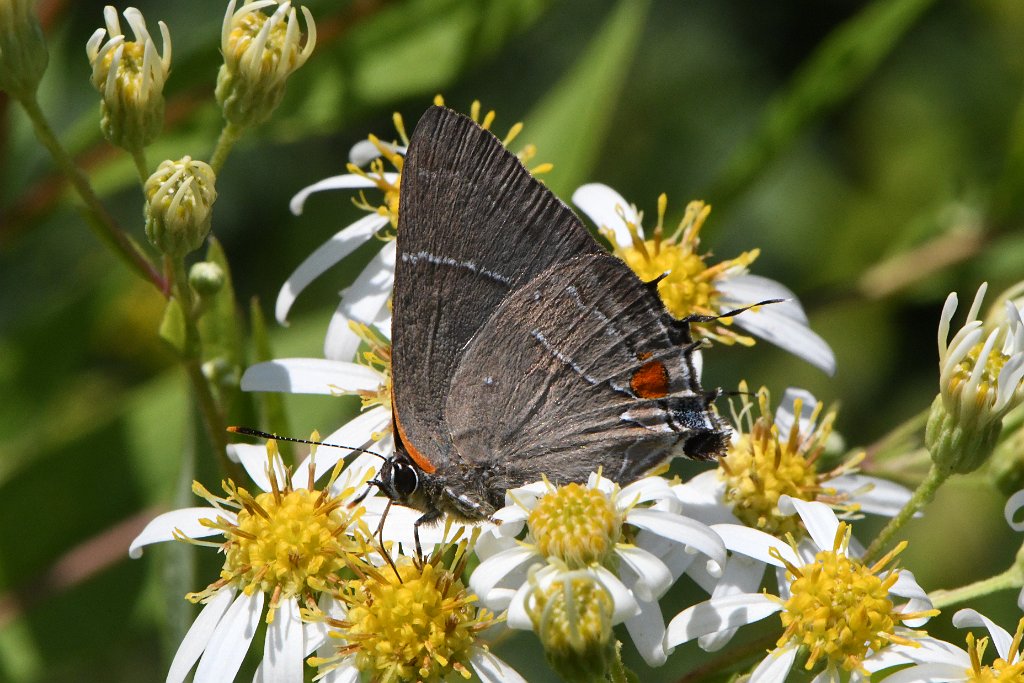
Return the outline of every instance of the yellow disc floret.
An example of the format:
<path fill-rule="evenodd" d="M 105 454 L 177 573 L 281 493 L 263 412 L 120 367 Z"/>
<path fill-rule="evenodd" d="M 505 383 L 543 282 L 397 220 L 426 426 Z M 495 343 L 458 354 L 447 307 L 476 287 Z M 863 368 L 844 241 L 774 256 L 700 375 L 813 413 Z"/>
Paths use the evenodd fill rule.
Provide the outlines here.
<path fill-rule="evenodd" d="M 910 644 L 910 640 L 896 632 L 902 622 L 936 614 L 936 610 L 908 613 L 897 611 L 888 593 L 899 578 L 899 571 L 882 571 L 905 547 L 905 542 L 876 564 L 869 566 L 847 555 L 851 528 L 840 522 L 833 549 L 819 551 L 814 562 L 798 568 L 786 562 L 791 594 L 780 614 L 785 631 L 777 644 L 782 647 L 788 644 L 804 646 L 810 651 L 806 667 L 809 671 L 821 660 L 826 660 L 828 666 L 866 673 L 862 662 L 868 655 L 891 643 Z"/>
<path fill-rule="evenodd" d="M 991 665 L 982 665 L 981 662 L 989 642 L 989 638 L 982 638 L 976 641 L 973 634 L 967 634 L 968 653 L 971 659 L 972 668 L 968 671 L 966 680 L 975 683 L 1014 683 L 1024 680 L 1024 660 L 1021 656 L 1020 646 L 1024 635 L 1024 619 L 1021 619 L 1009 648 L 1007 658 L 998 657 Z"/>
<path fill-rule="evenodd" d="M 602 563 L 609 558 L 621 536 L 622 519 L 612 499 L 601 490 L 572 483 L 553 490 L 542 497 L 527 518 L 530 533 L 541 556 L 559 558 L 571 568 L 580 568 L 595 562 Z"/>
<path fill-rule="evenodd" d="M 800 425 L 801 405 L 799 399 L 794 406 L 795 421 L 787 434 L 780 434 L 770 412 L 768 393 L 763 389 L 759 393 L 760 416 L 755 419 L 751 417 L 752 405 L 745 406 L 743 422 L 748 422 L 729 448 L 726 456 L 720 460 L 718 474 L 725 483 L 725 501 L 731 504 L 735 515 L 745 524 L 779 537 L 787 533 L 803 534 L 798 516 L 781 514 L 778 507 L 779 497 L 786 495 L 803 500 L 815 500 L 821 489 L 815 464 L 831 431 L 835 413 L 830 411 L 816 429 L 812 429 L 822 406 L 818 404 L 808 424 Z"/>
<path fill-rule="evenodd" d="M 428 562 L 420 562 L 405 556 L 397 558 L 394 564 L 377 569 L 364 568 L 359 579 L 347 582 L 337 597 L 347 606 L 347 614 L 343 620 L 324 619 L 336 629 L 330 636 L 344 641 L 334 657 L 310 659 L 310 663 L 321 668 L 321 672 L 335 668 L 348 657 L 354 656 L 356 668 L 372 681 L 383 683 L 415 681 L 423 683 L 439 683 L 456 674 L 468 679 L 472 675 L 469 662 L 475 648 L 485 647 L 477 641 L 479 632 L 494 624 L 494 614 L 476 606 L 476 597 L 466 589 L 460 577 L 466 562 L 465 542 L 456 545 L 455 558 L 448 567 L 441 562 L 444 552 L 435 552 Z"/>

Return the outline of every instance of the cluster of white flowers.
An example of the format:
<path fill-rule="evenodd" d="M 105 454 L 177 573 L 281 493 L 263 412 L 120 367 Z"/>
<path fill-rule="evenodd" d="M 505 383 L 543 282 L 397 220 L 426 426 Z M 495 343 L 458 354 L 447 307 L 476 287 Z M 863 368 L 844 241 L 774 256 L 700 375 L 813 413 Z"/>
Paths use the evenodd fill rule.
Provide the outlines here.
<path fill-rule="evenodd" d="M 622 486 L 595 471 L 586 482 L 557 487 L 544 480 L 507 492 L 506 504 L 487 525 L 423 527 L 423 542 L 438 549 L 425 560 L 408 556 L 417 512 L 367 493 L 380 459 L 364 453 L 341 468 L 348 450 L 319 446 L 293 473 L 284 468 L 274 446 L 231 446 L 231 454 L 264 493 L 254 495 L 229 481 L 222 497 L 195 486 L 210 505 L 167 513 L 153 521 L 131 547 L 135 557 L 146 544 L 175 538 L 216 547 L 226 555 L 220 578 L 189 598 L 205 605 L 178 651 L 167 681 L 183 681 L 198 661 L 195 681 L 230 681 L 236 674 L 262 620 L 268 624 L 258 680 L 301 683 L 305 662 L 318 668 L 323 681 L 443 680 L 452 675 L 495 681 L 524 680 L 487 649 L 484 633 L 502 627 L 536 631 L 552 666 L 565 676 L 601 676 L 618 656 L 612 628 L 622 623 L 647 665 L 661 666 L 678 645 L 695 639 L 707 652 L 723 648 L 740 627 L 778 614 L 777 644 L 759 663 L 751 661 L 749 682 L 784 681 L 798 664 L 820 681 L 868 681 L 875 672 L 905 666 L 886 681 L 1017 680 L 1020 668 L 1021 627 L 1015 637 L 970 609 L 956 613 L 955 625 L 987 627 L 1001 658 L 991 668 L 980 665 L 983 646 L 964 651 L 917 630 L 938 612 L 911 573 L 897 563 L 903 543 L 880 558 L 867 558 L 852 525 L 864 512 L 894 517 L 912 497 L 902 486 L 857 472 L 857 453 L 826 472 L 820 468 L 836 416 L 805 390 L 788 389 L 774 412 L 766 389 L 750 394 L 744 386 L 732 405 L 732 441 L 717 467 L 685 481 L 655 475 Z M 283 323 L 296 297 L 310 282 L 373 236 L 385 237 L 381 251 L 343 294 L 325 341 L 325 358 L 290 358 L 254 365 L 242 377 L 244 390 L 362 396 L 364 411 L 324 440 L 391 456 L 390 313 L 401 162 L 408 143 L 399 119 L 399 140 L 389 143 L 372 138 L 352 150 L 349 173 L 316 183 L 297 194 L 291 208 L 298 214 L 310 194 L 327 189 L 380 189 L 385 195 L 379 206 L 360 199 L 370 214 L 340 231 L 295 270 L 280 292 L 276 316 Z M 665 272 L 663 297 L 673 314 L 715 315 L 752 302 L 781 296 L 786 302 L 736 317 L 735 325 L 833 373 L 836 362 L 827 344 L 814 333 L 793 294 L 781 284 L 747 272 L 757 250 L 711 267 L 704 264 L 696 236 L 708 212 L 702 203 L 692 204 L 674 238 L 662 239 L 663 199 L 654 238 L 643 234 L 641 214 L 609 187 L 587 184 L 573 198 L 615 246 L 614 251 L 642 275 L 645 267 Z M 1001 412 L 1020 391 L 1019 311 L 1002 346 L 1012 387 L 987 387 Z M 708 596 L 666 620 L 660 600 L 685 576 Z M 960 363 L 982 333 L 973 308 L 968 330 L 949 346 Z M 694 333 L 725 343 L 750 342 L 723 321 Z M 682 300 L 673 267 L 700 285 L 701 297 Z M 1007 508 L 1008 522 L 1024 503 L 1019 494 Z M 998 335 L 993 332 L 980 356 L 987 358 Z M 463 584 L 469 555 L 479 560 Z M 943 315 L 943 342 L 950 321 Z"/>

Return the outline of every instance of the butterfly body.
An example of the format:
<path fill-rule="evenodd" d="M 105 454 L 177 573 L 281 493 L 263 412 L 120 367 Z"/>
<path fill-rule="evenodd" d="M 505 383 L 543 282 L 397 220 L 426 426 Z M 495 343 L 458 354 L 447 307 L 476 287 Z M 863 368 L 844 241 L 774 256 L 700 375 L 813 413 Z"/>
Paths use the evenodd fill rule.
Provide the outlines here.
<path fill-rule="evenodd" d="M 393 312 L 393 399 L 397 454 L 383 466 L 378 481 L 389 498 L 424 511 L 423 524 L 447 514 L 469 521 L 485 519 L 504 504 L 506 490 L 546 477 L 554 484 L 584 481 L 596 469 L 620 483 L 629 483 L 674 455 L 710 460 L 723 452 L 729 433 L 723 421 L 708 407 L 718 392 L 704 392 L 699 383 L 699 352 L 690 335 L 688 320 L 673 320 L 658 297 L 655 287 L 641 282 L 625 263 L 604 251 L 569 208 L 536 180 L 491 134 L 457 113 L 436 106 L 425 113 L 412 136 L 402 175 Z"/>

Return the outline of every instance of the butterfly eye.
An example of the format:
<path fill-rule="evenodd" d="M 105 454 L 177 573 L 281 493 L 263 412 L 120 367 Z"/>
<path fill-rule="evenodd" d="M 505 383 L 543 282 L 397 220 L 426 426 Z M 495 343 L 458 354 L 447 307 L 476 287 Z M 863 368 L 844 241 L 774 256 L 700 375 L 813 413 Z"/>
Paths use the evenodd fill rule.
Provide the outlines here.
<path fill-rule="evenodd" d="M 412 495 L 418 487 L 418 476 L 413 466 L 403 462 L 395 462 L 393 466 L 392 477 L 392 484 L 395 492 L 402 498 L 407 498 Z"/>

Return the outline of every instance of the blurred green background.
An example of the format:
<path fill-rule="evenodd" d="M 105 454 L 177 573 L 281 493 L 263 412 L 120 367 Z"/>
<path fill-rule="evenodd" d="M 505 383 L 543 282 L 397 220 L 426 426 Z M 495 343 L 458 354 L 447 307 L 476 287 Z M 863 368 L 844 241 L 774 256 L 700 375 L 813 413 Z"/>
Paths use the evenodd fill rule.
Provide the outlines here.
<path fill-rule="evenodd" d="M 993 294 L 1024 278 L 1024 49 L 1024 4 L 1013 0 L 766 2 L 731 0 L 357 0 L 310 2 L 321 35 L 312 59 L 293 77 L 276 117 L 242 140 L 219 177 L 213 230 L 228 255 L 241 308 L 256 296 L 268 318 L 281 282 L 312 249 L 361 214 L 341 192 L 314 196 L 300 218 L 288 213 L 288 199 L 302 186 L 343 171 L 349 146 L 370 133 L 392 137 L 391 112 L 402 111 L 410 128 L 436 92 L 465 112 L 474 98 L 496 111 L 499 134 L 518 119 L 553 170 L 546 182 L 565 199 L 582 182 L 605 181 L 653 216 L 657 194 L 667 191 L 674 220 L 692 197 L 713 203 L 703 245 L 721 259 L 760 246 L 754 272 L 783 281 L 799 294 L 816 330 L 835 348 L 839 369 L 834 379 L 773 348 L 715 348 L 705 355 L 705 384 L 730 388 L 743 378 L 777 392 L 797 384 L 842 405 L 838 426 L 848 445 L 869 445 L 928 406 L 937 388 L 936 322 L 946 293 L 959 290 L 965 308 L 980 281 L 990 281 Z M 159 589 L 165 572 L 187 571 L 189 554 L 160 547 L 129 563 L 126 543 L 154 513 L 191 502 L 180 493 L 196 473 L 186 466 L 192 427 L 183 374 L 156 335 L 163 300 L 97 243 L 20 110 L 0 93 L 0 558 L 0 681 L 159 681 L 194 608 Z M 89 83 L 84 41 L 102 22 L 102 2 L 47 0 L 37 5 L 50 46 L 50 64 L 40 95 L 45 110 L 118 219 L 143 242 L 141 199 L 130 160 L 100 138 L 97 94 Z M 1021 541 L 1002 521 L 1004 496 L 983 473 L 949 483 L 924 517 L 907 526 L 911 547 L 902 557 L 926 589 L 954 587 L 1005 569 Z M 148 151 L 151 166 L 164 157 L 208 157 L 222 122 L 212 97 L 224 3 L 207 0 L 138 3 L 154 32 L 157 18 L 169 24 L 174 51 L 165 133 Z M 300 297 L 289 328 L 273 328 L 276 356 L 317 356 L 338 295 L 377 247 L 369 244 Z M 356 404 L 349 399 L 288 397 L 294 434 L 333 430 Z M 553 680 L 523 635 L 497 648 L 532 681 Z M 645 680 L 675 680 L 708 656 L 687 646 Z M 1020 616 L 1008 591 L 971 605 L 1012 629 Z M 935 633 L 962 645 L 964 636 L 949 627 L 950 610 L 932 622 Z M 213 490 L 220 476 L 208 465 L 198 476 Z M 913 485 L 920 466 L 889 473 Z M 206 586 L 215 569 L 206 563 L 192 588 Z M 682 586 L 670 602 L 694 601 L 696 593 Z M 879 526 L 868 519 L 857 531 L 867 541 Z"/>

